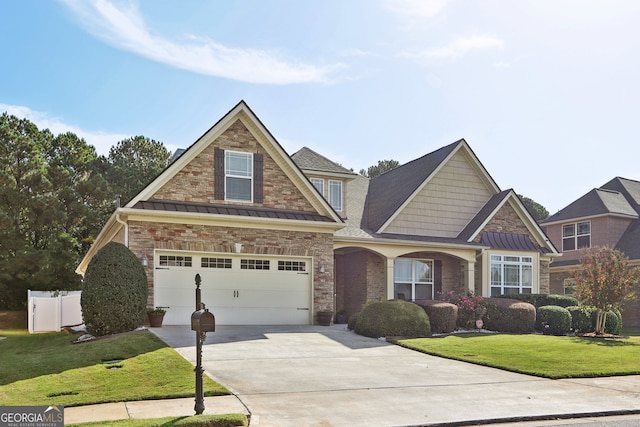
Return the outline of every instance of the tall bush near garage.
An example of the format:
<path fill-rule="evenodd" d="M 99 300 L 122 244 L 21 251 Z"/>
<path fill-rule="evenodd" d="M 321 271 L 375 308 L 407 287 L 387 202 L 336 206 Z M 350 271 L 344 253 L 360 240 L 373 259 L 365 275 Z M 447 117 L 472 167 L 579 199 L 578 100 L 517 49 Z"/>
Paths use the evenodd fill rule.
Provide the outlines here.
<path fill-rule="evenodd" d="M 145 319 L 148 288 L 146 274 L 138 258 L 125 245 L 114 242 L 110 242 L 100 249 L 92 259 L 87 268 L 84 279 L 81 297 L 81 304 L 84 322 L 89 333 L 95 336 L 101 336 L 130 331 L 135 329 L 143 324 Z"/>

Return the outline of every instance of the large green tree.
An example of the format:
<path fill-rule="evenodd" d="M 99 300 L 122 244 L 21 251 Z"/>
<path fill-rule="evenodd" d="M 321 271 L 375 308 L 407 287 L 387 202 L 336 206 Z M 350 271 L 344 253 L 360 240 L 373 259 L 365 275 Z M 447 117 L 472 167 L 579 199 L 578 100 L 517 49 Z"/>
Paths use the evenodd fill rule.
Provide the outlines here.
<path fill-rule="evenodd" d="M 170 153 L 162 143 L 143 136 L 136 136 L 118 142 L 110 151 L 108 157 L 108 164 L 107 179 L 113 190 L 122 197 L 122 203 L 126 204 L 154 178 L 164 170 L 169 163 Z"/>
<path fill-rule="evenodd" d="M 580 270 L 575 274 L 576 282 L 575 297 L 582 303 L 597 308 L 597 316 L 595 333 L 602 336 L 605 332 L 606 313 L 613 309 L 621 309 L 622 304 L 627 298 L 631 297 L 633 288 L 640 280 L 640 269 L 630 266 L 628 260 L 621 251 L 606 247 L 595 247 L 585 250 L 581 263 Z"/>
<path fill-rule="evenodd" d="M 518 195 L 518 196 L 529 211 L 535 221 L 540 221 L 545 219 L 549 217 L 549 212 L 545 207 L 531 199 L 527 197 L 521 196 L 523 195 Z"/>
<path fill-rule="evenodd" d="M 369 167 L 366 171 L 364 169 L 360 170 L 360 175 L 370 178 L 373 178 L 393 169 L 400 165 L 397 160 L 379 160 L 377 164 Z"/>

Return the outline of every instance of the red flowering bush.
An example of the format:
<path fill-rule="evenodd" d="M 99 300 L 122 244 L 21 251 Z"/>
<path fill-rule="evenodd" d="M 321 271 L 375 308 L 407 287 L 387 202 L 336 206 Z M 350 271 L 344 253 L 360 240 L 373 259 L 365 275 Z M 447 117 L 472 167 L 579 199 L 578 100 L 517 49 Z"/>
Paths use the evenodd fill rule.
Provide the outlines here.
<path fill-rule="evenodd" d="M 472 292 L 452 291 L 444 293 L 438 293 L 437 299 L 454 304 L 458 307 L 457 326 L 464 328 L 475 328 L 476 320 L 481 320 L 486 312 L 486 307 L 481 296 L 475 296 Z"/>

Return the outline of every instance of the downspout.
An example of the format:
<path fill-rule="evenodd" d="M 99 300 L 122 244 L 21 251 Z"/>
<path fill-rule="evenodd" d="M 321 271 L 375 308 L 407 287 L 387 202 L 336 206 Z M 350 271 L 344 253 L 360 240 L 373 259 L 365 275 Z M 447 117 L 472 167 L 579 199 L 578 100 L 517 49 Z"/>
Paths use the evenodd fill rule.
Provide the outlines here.
<path fill-rule="evenodd" d="M 124 245 L 127 247 L 129 247 L 128 242 L 128 223 L 120 219 L 120 215 L 118 211 L 116 211 L 115 221 L 116 219 L 116 221 L 124 226 Z"/>

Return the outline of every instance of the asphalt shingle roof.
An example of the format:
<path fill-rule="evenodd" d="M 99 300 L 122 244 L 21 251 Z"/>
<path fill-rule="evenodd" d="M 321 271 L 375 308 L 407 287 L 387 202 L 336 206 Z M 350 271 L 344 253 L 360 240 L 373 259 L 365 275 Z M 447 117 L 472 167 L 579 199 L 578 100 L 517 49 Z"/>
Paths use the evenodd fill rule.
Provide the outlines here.
<path fill-rule="evenodd" d="M 296 163 L 299 168 L 303 170 L 311 170 L 315 171 L 356 175 L 355 173 L 321 155 L 307 147 L 303 147 L 291 156 L 292 160 Z"/>
<path fill-rule="evenodd" d="M 366 227 L 372 230 L 378 230 L 400 207 L 409 197 L 436 169 L 464 140 L 455 142 L 374 178 L 370 181 L 365 210 Z"/>
<path fill-rule="evenodd" d="M 637 218 L 638 214 L 635 209 L 631 206 L 623 194 L 617 191 L 599 188 L 590 191 L 586 194 L 558 212 L 541 222 L 541 224 L 572 219 L 582 217 L 599 215 L 604 214 L 619 214 Z"/>
<path fill-rule="evenodd" d="M 465 240 L 469 240 L 479 228 L 489 217 L 500 204 L 509 194 L 513 190 L 505 190 L 492 196 L 485 204 L 482 208 L 460 233 L 457 237 Z"/>

